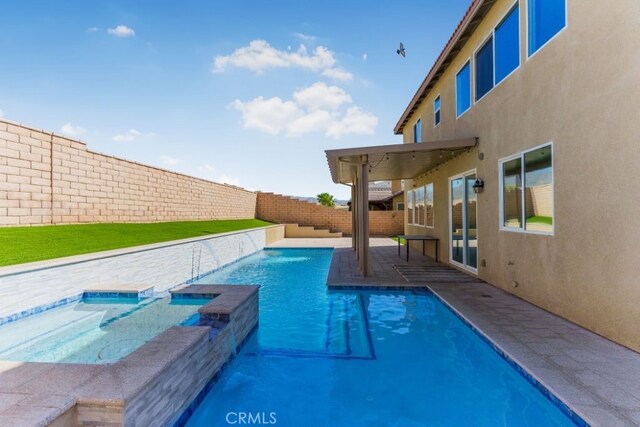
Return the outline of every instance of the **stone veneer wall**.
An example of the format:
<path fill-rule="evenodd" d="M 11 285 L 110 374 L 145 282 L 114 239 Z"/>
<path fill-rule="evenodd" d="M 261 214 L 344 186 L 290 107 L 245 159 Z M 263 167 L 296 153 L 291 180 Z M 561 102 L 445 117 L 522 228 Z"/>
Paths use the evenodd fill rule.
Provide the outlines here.
<path fill-rule="evenodd" d="M 220 184 L 90 151 L 82 142 L 0 119 L 0 226 L 111 222 L 142 222 L 255 218 L 256 194 L 235 186 Z"/>
<path fill-rule="evenodd" d="M 124 425 L 165 425 L 181 414 L 222 367 L 235 353 L 238 348 L 258 325 L 258 305 L 259 293 L 255 292 L 252 296 L 231 312 L 229 322 L 218 334 L 214 339 L 203 339 L 190 349 L 177 361 L 166 368 L 144 391 L 127 403 L 124 414 Z M 95 425 L 90 422 L 85 425 Z"/>
<path fill-rule="evenodd" d="M 352 234 L 352 219 L 351 212 L 345 209 L 335 209 L 277 194 L 258 192 L 257 199 L 256 217 L 263 220 L 284 224 L 291 223 L 336 231 L 346 234 Z M 404 211 L 369 211 L 369 223 L 370 235 L 385 236 L 404 233 Z"/>
<path fill-rule="evenodd" d="M 238 302 L 220 307 L 220 311 L 225 313 L 224 325 L 218 324 L 213 330 L 210 326 L 173 327 L 154 338 L 122 360 L 112 365 L 99 366 L 101 371 L 75 392 L 77 396 L 76 405 L 57 419 L 54 425 L 93 426 L 130 426 L 173 425 L 198 395 L 244 344 L 258 324 L 259 291 L 257 286 L 226 285 L 217 287 L 232 287 L 247 295 L 234 299 Z M 216 308 L 209 311 L 216 318 Z M 207 310 L 207 305 L 198 311 Z"/>
<path fill-rule="evenodd" d="M 221 267 L 263 249 L 268 244 L 278 239 L 283 233 L 284 226 L 278 225 L 264 228 L 228 233 L 201 238 L 189 239 L 69 258 L 0 268 L 0 295 L 3 295 L 3 303 L 0 307 L 0 324 L 7 322 L 9 318 L 63 299 L 76 297 L 92 285 L 105 284 L 115 285 L 132 283 L 153 285 L 156 292 L 170 289 L 189 280 L 193 277 Z"/>

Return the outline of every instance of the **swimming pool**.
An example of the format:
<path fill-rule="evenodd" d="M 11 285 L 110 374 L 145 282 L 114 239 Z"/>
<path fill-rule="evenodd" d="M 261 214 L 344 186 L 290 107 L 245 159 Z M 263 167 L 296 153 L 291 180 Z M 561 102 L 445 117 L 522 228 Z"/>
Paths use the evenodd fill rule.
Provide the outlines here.
<path fill-rule="evenodd" d="M 332 254 L 332 250 L 314 249 L 278 249 L 263 251 L 201 279 L 199 283 L 260 284 L 260 321 L 258 329 L 199 404 L 188 421 L 189 426 L 222 426 L 249 420 L 286 426 L 364 425 L 417 426 L 421 425 L 462 426 L 557 426 L 574 425 L 567 416 L 507 363 L 477 335 L 432 295 L 426 292 L 392 291 L 328 291 L 325 284 Z"/>
<path fill-rule="evenodd" d="M 93 298 L 59 307 L 0 327 L 0 360 L 10 360 L 30 362 L 46 362 L 99 364 L 116 362 L 124 357 L 170 327 L 187 321 L 197 313 L 197 309 L 210 300 L 193 299 L 174 301 L 168 298 L 147 298 L 140 301 L 136 298 L 111 298 L 99 299 Z"/>

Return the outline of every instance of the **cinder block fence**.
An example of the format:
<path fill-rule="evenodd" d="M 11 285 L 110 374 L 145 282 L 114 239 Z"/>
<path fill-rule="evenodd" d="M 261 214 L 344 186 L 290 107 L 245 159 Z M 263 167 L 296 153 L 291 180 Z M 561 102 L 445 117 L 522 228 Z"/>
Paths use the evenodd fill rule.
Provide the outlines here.
<path fill-rule="evenodd" d="M 238 187 L 216 183 L 90 151 L 84 143 L 44 131 L 6 121 L 0 119 L 0 225 L 29 225 L 110 222 L 146 222 L 190 220 L 255 218 L 256 193 Z"/>
<path fill-rule="evenodd" d="M 257 193 L 234 186 L 216 183 L 88 150 L 85 143 L 49 132 L 0 119 L 0 226 L 37 225 L 110 222 L 150 222 L 196 220 L 257 218 L 278 223 L 292 223 L 351 234 L 351 212 L 329 208 L 272 193 Z M 371 235 L 389 235 L 401 233 L 403 229 L 403 211 L 371 211 L 370 216 Z"/>

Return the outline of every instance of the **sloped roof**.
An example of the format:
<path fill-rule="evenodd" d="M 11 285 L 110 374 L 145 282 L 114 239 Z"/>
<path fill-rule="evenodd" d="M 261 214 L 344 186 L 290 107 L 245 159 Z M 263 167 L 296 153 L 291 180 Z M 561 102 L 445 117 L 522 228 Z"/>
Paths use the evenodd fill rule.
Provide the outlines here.
<path fill-rule="evenodd" d="M 424 80 L 406 108 L 396 125 L 394 129 L 394 134 L 401 134 L 404 128 L 412 114 L 416 110 L 420 103 L 436 83 L 459 52 L 487 13 L 494 4 L 496 0 L 473 0 L 470 6 Z"/>

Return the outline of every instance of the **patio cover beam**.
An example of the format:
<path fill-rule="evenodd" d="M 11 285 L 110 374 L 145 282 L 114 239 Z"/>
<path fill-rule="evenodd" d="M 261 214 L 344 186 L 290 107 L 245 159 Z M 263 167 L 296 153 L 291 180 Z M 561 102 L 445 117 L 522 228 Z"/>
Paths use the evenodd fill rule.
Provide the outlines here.
<path fill-rule="evenodd" d="M 333 182 L 350 185 L 354 183 L 360 167 L 360 160 L 363 156 L 367 156 L 368 180 L 373 181 L 405 179 L 412 179 L 425 171 L 433 168 L 477 144 L 477 138 L 472 138 L 441 141 L 435 141 L 412 144 L 397 144 L 329 150 L 325 151 Z"/>
<path fill-rule="evenodd" d="M 331 150 L 325 150 L 333 181 L 351 186 L 352 214 L 352 243 L 362 275 L 366 277 L 368 272 L 369 227 L 368 192 L 370 181 L 405 179 L 412 179 L 424 172 L 431 169 L 478 144 L 478 138 L 469 138 L 465 139 L 428 142 L 416 144 L 400 144 Z"/>

